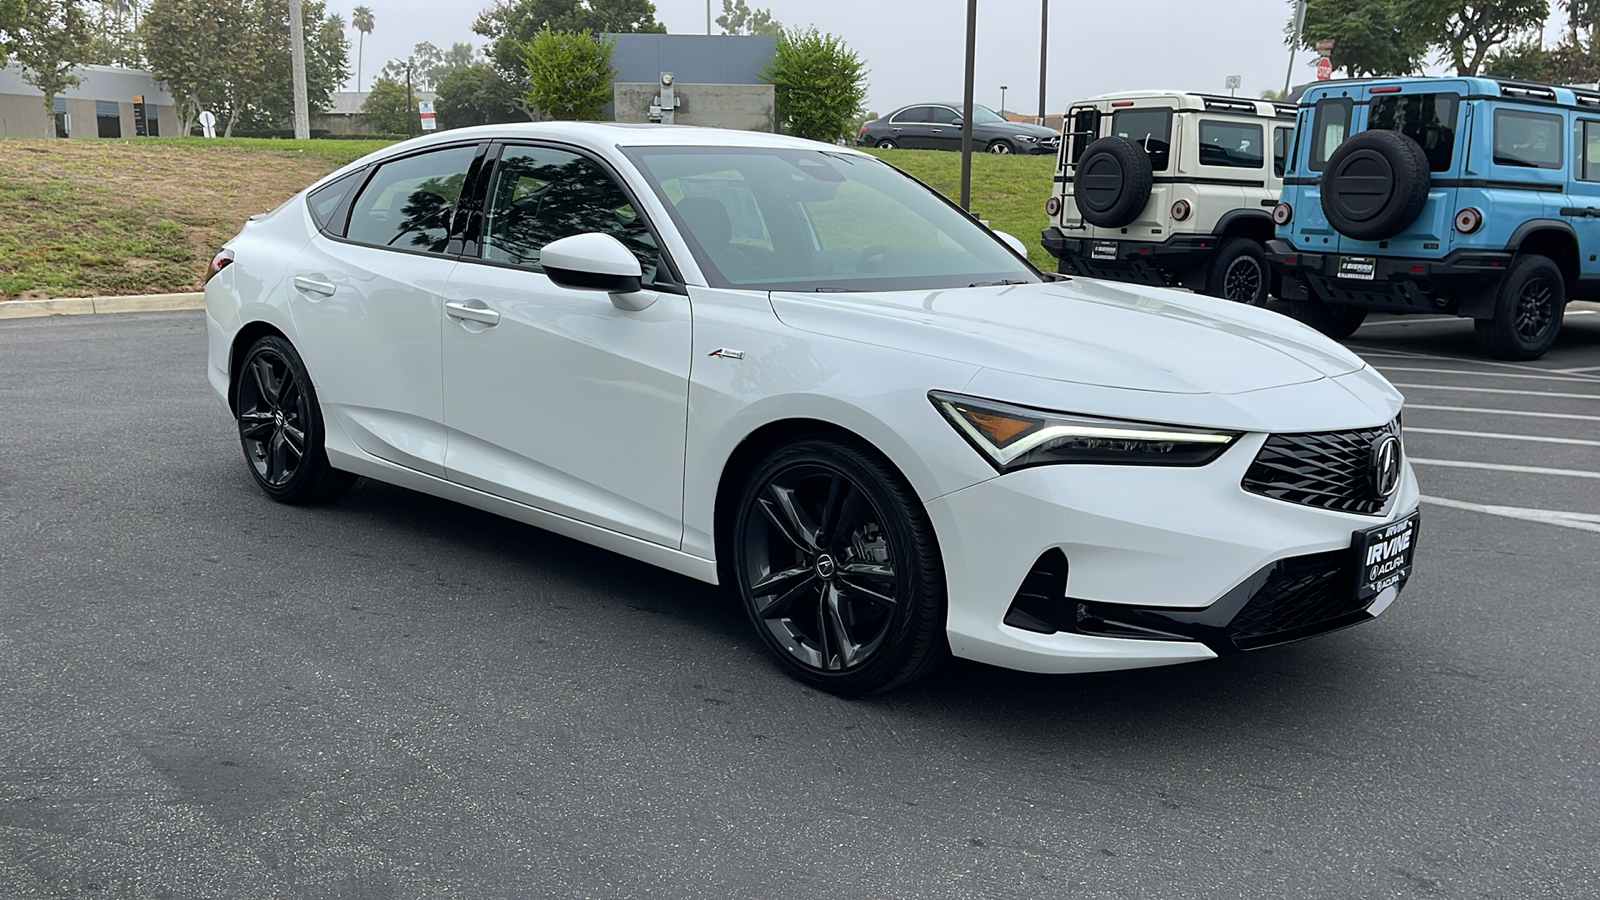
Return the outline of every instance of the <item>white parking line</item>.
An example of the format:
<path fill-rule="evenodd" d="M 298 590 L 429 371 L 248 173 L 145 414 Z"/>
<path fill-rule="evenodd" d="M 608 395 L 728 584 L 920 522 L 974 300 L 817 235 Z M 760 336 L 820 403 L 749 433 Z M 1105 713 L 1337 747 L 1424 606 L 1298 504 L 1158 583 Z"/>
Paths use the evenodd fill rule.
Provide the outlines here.
<path fill-rule="evenodd" d="M 1460 317 L 1452 316 L 1408 316 L 1390 320 L 1363 323 L 1362 328 L 1392 325 L 1404 325 L 1443 321 L 1458 321 Z"/>
<path fill-rule="evenodd" d="M 1577 377 L 1571 374 L 1533 374 L 1491 371 L 1483 371 L 1421 367 L 1390 366 L 1389 365 L 1375 367 L 1384 372 L 1416 372 L 1465 375 L 1491 377 L 1545 380 L 1587 383 L 1600 383 L 1600 378 Z"/>
<path fill-rule="evenodd" d="M 1600 479 L 1600 472 L 1595 471 L 1514 465 L 1409 457 L 1411 463 L 1421 465 L 1512 472 L 1518 473 Z"/>
<path fill-rule="evenodd" d="M 1403 430 L 1408 434 L 1414 433 L 1534 442 L 1600 447 L 1600 441 L 1582 439 L 1496 433 L 1487 433 L 1459 430 L 1408 427 Z"/>
<path fill-rule="evenodd" d="M 1455 386 L 1392 382 L 1393 386 L 1403 388 L 1501 394 L 1535 397 L 1570 399 L 1581 399 L 1600 400 L 1600 394 L 1588 394 L 1530 391 L 1462 386 Z"/>
<path fill-rule="evenodd" d="M 1350 349 L 1354 350 L 1364 357 L 1374 357 L 1417 360 L 1422 359 L 1461 363 L 1469 363 L 1481 366 L 1510 369 L 1534 373 L 1544 373 L 1555 371 L 1521 364 L 1479 359 L 1456 357 L 1387 348 L 1380 349 L 1376 348 L 1369 349 L 1353 345 Z"/>
<path fill-rule="evenodd" d="M 1600 366 L 1589 366 L 1585 367 L 1579 367 L 1554 370 L 1550 371 L 1566 374 L 1573 374 L 1594 371 L 1600 371 Z"/>
<path fill-rule="evenodd" d="M 1583 530 L 1600 532 L 1600 515 L 1480 504 L 1423 495 L 1420 500 L 1430 504 L 1512 518 L 1538 522 Z"/>
<path fill-rule="evenodd" d="M 1516 416 L 1600 422 L 1600 416 L 1489 408 L 1461 407 L 1417 404 L 1406 403 L 1405 410 L 1423 410 Z"/>

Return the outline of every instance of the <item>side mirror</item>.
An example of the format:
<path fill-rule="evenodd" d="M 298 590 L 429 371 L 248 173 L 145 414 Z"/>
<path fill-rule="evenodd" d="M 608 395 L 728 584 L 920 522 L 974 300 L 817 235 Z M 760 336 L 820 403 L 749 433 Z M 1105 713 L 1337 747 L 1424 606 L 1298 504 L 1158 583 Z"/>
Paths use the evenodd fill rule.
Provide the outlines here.
<path fill-rule="evenodd" d="M 994 234 L 1003 242 L 1025 260 L 1028 256 L 1028 250 L 1021 240 L 1005 232 L 995 231 Z"/>
<path fill-rule="evenodd" d="M 540 254 L 540 265 L 553 283 L 569 289 L 602 291 L 612 295 L 612 302 L 620 308 L 634 310 L 646 308 L 655 298 L 651 292 L 642 292 L 642 269 L 637 258 L 617 238 L 602 233 L 592 232 L 559 239 L 544 246 Z M 647 296 L 649 301 L 638 305 Z"/>
<path fill-rule="evenodd" d="M 964 118 L 958 117 L 950 124 L 954 127 L 962 127 L 964 124 Z"/>

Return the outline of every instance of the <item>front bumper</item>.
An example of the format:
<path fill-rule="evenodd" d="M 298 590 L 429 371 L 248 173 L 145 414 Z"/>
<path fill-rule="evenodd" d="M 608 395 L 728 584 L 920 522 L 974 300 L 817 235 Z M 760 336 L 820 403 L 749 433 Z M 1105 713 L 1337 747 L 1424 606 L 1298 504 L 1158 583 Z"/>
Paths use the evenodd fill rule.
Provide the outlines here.
<path fill-rule="evenodd" d="M 1205 265 L 1215 252 L 1219 240 L 1215 236 L 1192 234 L 1176 235 L 1163 242 L 1097 239 L 1068 236 L 1055 225 L 1041 231 L 1041 240 L 1043 247 L 1074 273 L 1088 277 L 1157 286 L 1174 286 L 1179 284 L 1183 273 Z"/>
<path fill-rule="evenodd" d="M 1043 466 L 1006 474 L 926 504 L 943 548 L 949 600 L 948 639 L 955 655 L 1024 671 L 1059 673 L 1116 670 L 1214 658 L 1221 653 L 1295 640 L 1368 620 L 1393 601 L 1397 587 L 1359 605 L 1334 589 L 1354 593 L 1353 533 L 1405 518 L 1417 509 L 1420 493 L 1408 463 L 1398 490 L 1382 514 L 1370 516 L 1317 509 L 1246 492 L 1239 484 L 1267 436 L 1253 433 L 1208 466 L 1195 468 L 1071 465 Z M 1061 602 L 1076 625 L 1051 632 L 1006 623 L 1020 589 L 1041 558 L 1054 549 L 1065 557 L 1067 572 Z M 1239 617 L 1263 601 L 1262 592 L 1303 577 L 1319 582 L 1331 599 L 1298 627 L 1250 629 Z M 1141 627 L 1160 634 L 1148 639 L 1133 636 Z"/>
<path fill-rule="evenodd" d="M 1315 298 L 1327 303 L 1341 304 L 1392 313 L 1435 313 L 1455 310 L 1462 296 L 1495 287 L 1509 268 L 1513 254 L 1499 251 L 1460 249 L 1438 259 L 1390 257 L 1374 257 L 1375 267 L 1372 280 L 1341 278 L 1337 275 L 1341 257 L 1359 254 L 1300 252 L 1286 241 L 1274 239 L 1267 244 L 1268 261 L 1282 276 L 1282 299 L 1289 300 Z"/>

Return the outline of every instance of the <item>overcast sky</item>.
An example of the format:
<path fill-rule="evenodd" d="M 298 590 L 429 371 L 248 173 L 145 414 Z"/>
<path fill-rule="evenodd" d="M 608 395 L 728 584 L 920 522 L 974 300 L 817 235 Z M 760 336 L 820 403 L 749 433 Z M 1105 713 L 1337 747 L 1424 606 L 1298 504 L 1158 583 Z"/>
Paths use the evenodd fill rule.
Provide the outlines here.
<path fill-rule="evenodd" d="M 1047 102 L 1050 112 L 1060 112 L 1074 99 L 1112 91 L 1165 88 L 1222 92 L 1228 74 L 1242 76 L 1241 96 L 1258 96 L 1263 89 L 1282 89 L 1289 60 L 1282 33 L 1290 11 L 1287 0 L 1111 0 L 1050 0 Z M 785 26 L 812 25 L 840 36 L 869 67 L 868 109 L 885 113 L 908 103 L 962 98 L 966 0 L 752 0 L 751 7 L 769 9 Z M 1038 110 L 1040 0 L 979 0 L 975 101 L 998 109 L 1003 85 L 1007 85 L 1006 108 L 1030 113 Z M 388 59 L 404 56 L 415 43 L 426 40 L 442 47 L 464 40 L 480 48 L 484 39 L 470 31 L 474 18 L 491 0 L 441 4 L 430 0 L 369 0 L 377 25 L 365 44 L 364 87 Z M 671 33 L 706 34 L 706 0 L 656 0 L 657 18 Z M 1295 84 L 1314 79 L 1310 53 L 1301 52 L 1294 67 Z M 359 0 L 329 0 L 329 9 L 346 17 Z M 359 34 L 350 28 L 352 69 Z M 713 0 L 712 18 L 721 14 L 721 0 Z"/>

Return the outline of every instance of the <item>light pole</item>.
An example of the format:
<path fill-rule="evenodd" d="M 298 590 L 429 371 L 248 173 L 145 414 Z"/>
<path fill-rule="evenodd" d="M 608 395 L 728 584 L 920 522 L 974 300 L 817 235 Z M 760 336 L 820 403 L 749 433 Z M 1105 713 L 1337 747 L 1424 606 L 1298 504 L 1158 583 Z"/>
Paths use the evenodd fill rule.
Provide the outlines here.
<path fill-rule="evenodd" d="M 1041 34 L 1040 57 L 1039 96 L 1039 124 L 1044 126 L 1048 112 L 1046 102 L 1046 75 L 1048 20 L 1048 0 L 1041 0 Z"/>
<path fill-rule="evenodd" d="M 301 4 L 301 0 L 289 0 L 289 20 L 291 36 L 291 57 L 293 100 L 293 125 L 294 135 L 297 140 L 309 140 L 309 117 L 305 63 L 304 33 Z"/>
<path fill-rule="evenodd" d="M 962 158 L 960 192 L 960 206 L 970 213 L 971 157 L 973 142 L 973 105 L 977 4 L 977 0 L 968 0 L 963 111 L 961 147 Z"/>
<path fill-rule="evenodd" d="M 1005 84 L 1000 86 L 1001 94 L 1000 112 L 1003 117 L 1006 111 L 1005 95 L 1008 88 Z"/>

